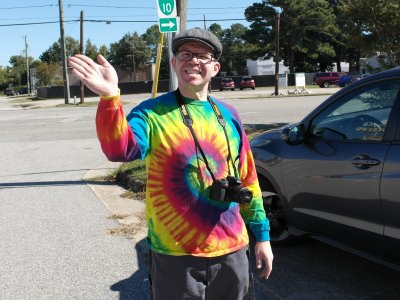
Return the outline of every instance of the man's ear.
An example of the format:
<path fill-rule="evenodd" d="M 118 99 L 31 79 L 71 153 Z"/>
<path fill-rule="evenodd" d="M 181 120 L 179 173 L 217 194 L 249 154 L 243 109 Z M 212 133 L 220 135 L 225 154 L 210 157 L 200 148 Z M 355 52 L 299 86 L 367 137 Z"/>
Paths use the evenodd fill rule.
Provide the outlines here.
<path fill-rule="evenodd" d="M 175 66 L 176 60 L 175 56 L 172 56 L 171 61 L 171 65 L 174 71 L 175 71 Z"/>
<path fill-rule="evenodd" d="M 216 76 L 218 73 L 221 67 L 220 63 L 219 62 L 215 62 L 214 64 L 213 73 L 212 77 Z"/>

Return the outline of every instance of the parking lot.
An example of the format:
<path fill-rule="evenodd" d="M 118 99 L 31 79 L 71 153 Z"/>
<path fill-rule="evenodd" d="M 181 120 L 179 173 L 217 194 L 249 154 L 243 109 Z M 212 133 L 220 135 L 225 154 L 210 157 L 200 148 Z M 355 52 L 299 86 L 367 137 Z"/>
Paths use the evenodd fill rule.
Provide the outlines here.
<path fill-rule="evenodd" d="M 400 299 L 400 273 L 344 251 L 314 240 L 306 240 L 296 245 L 288 247 L 273 247 L 275 258 L 273 271 L 269 281 L 256 280 L 257 300 L 272 299 Z M 234 105 L 238 110 L 244 124 L 251 124 L 269 126 L 294 122 L 301 119 L 305 114 L 329 96 L 326 94 L 317 94 L 317 92 L 327 92 L 331 89 L 315 89 L 311 95 L 294 97 L 290 96 L 272 97 L 266 95 L 273 90 L 262 89 L 256 90 L 213 92 L 214 96 Z M 66 134 L 73 131 L 76 125 L 74 139 L 78 134 L 93 138 L 93 120 L 96 107 L 72 110 L 66 109 L 20 111 L 36 120 L 51 125 L 42 128 L 54 129 L 54 133 L 42 135 L 47 138 L 53 137 L 60 143 L 60 132 Z M 126 103 L 125 112 L 131 106 L 150 95 L 123 95 L 123 99 Z M 15 123 L 8 121 L 3 123 L 11 128 L 22 130 L 20 118 L 16 118 Z M 3 139 L 22 136 L 6 130 Z M 96 150 L 87 151 L 92 164 L 94 154 L 100 156 L 100 151 Z M 54 124 L 63 124 L 62 131 L 56 129 Z M 39 118 L 41 113 L 46 113 L 52 116 Z M 126 267 L 126 273 L 132 272 L 132 267 Z M 58 123 L 51 121 L 56 117 L 61 119 Z M 67 146 L 73 145 L 68 138 Z M 23 173 L 37 174 L 32 171 Z M 64 157 L 59 163 L 66 161 Z M 48 168 L 50 164 L 42 164 Z M 108 269 L 104 274 L 110 274 Z M 89 122 L 82 125 L 82 121 Z M 66 153 L 73 153 L 72 149 Z M 258 270 L 253 270 L 256 275 Z M 54 266 L 48 266 L 52 270 Z M 124 299 L 120 293 L 120 299 Z M 80 166 L 75 169 L 83 168 Z M 116 243 L 113 239 L 112 244 Z M 133 277 L 138 282 L 136 277 Z"/>

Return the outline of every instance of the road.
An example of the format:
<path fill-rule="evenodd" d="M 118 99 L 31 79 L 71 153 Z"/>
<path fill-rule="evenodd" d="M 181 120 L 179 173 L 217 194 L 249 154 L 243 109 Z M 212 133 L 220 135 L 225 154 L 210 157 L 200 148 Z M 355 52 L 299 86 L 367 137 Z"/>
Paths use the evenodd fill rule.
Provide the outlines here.
<path fill-rule="evenodd" d="M 99 168 L 105 161 L 98 144 L 93 123 L 95 108 L 56 108 L 24 110 L 9 110 L 4 104 L 5 99 L 0 99 L 0 282 L 0 300 L 27 299 L 125 299 L 145 299 L 146 290 L 143 281 L 146 276 L 144 269 L 140 268 L 135 248 L 129 239 L 107 235 L 107 230 L 116 226 L 115 221 L 108 220 L 110 213 L 82 180 L 83 175 L 90 169 Z"/>
<path fill-rule="evenodd" d="M 102 169 L 106 161 L 97 142 L 94 125 L 95 107 L 42 108 L 38 109 L 14 109 L 6 104 L 7 99 L 0 99 L 0 299 L 146 299 L 146 268 L 141 251 L 144 239 L 134 246 L 131 240 L 108 235 L 107 230 L 116 226 L 114 221 L 107 219 L 110 213 L 81 179 L 89 169 Z M 319 242 L 310 240 L 295 246 L 283 248 L 274 247 L 275 260 L 273 273 L 267 282 L 256 281 L 257 299 L 400 299 L 400 274 L 371 262 Z M 238 110 L 244 124 L 283 124 L 295 122 L 325 99 L 326 95 L 299 97 L 264 98 L 250 90 L 248 96 L 242 91 L 232 92 L 215 92 L 215 96 L 233 104 Z M 127 109 L 148 95 L 133 96 L 123 96 Z"/>

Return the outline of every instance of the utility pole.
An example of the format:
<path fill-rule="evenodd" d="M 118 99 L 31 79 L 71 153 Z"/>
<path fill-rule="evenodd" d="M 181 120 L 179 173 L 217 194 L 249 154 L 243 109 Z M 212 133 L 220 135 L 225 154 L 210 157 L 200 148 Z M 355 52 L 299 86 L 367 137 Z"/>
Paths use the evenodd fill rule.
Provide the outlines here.
<path fill-rule="evenodd" d="M 135 41 L 133 36 L 131 41 L 132 57 L 132 65 L 131 80 L 132 82 L 136 82 L 136 71 L 135 54 Z"/>
<path fill-rule="evenodd" d="M 64 29 L 63 7 L 62 1 L 63 0 L 58 0 L 59 6 L 60 26 L 61 51 L 62 59 L 63 76 L 64 90 L 64 94 L 65 104 L 69 104 L 70 95 L 69 86 L 69 81 L 67 69 L 66 52 L 65 42 Z"/>
<path fill-rule="evenodd" d="M 84 55 L 83 54 L 84 48 L 84 28 L 83 24 L 84 20 L 84 13 L 81 9 L 80 16 L 80 54 Z M 84 102 L 84 85 L 82 81 L 80 81 L 80 104 L 83 104 Z"/>
<path fill-rule="evenodd" d="M 177 0 L 177 14 L 180 18 L 180 32 L 184 31 L 186 30 L 187 16 L 187 0 Z"/>
<path fill-rule="evenodd" d="M 179 32 L 185 31 L 186 30 L 187 10 L 187 0 L 176 0 L 177 14 L 178 17 L 180 17 Z M 177 88 L 178 84 L 176 75 L 172 69 L 171 65 L 170 67 L 170 74 L 169 87 L 170 91 L 178 89 Z M 168 46 L 169 50 L 169 61 L 171 61 L 173 54 L 171 49 L 172 47 L 172 39 L 174 38 L 175 34 L 176 33 L 167 33 Z"/>
<path fill-rule="evenodd" d="M 30 78 L 29 65 L 28 48 L 27 40 L 27 36 L 25 34 L 25 52 L 26 64 L 27 80 L 27 87 L 29 95 L 31 93 L 30 84 Z"/>
<path fill-rule="evenodd" d="M 279 44 L 280 24 L 280 13 L 278 12 L 276 13 L 275 32 L 275 95 L 278 95 L 279 93 L 279 87 L 278 89 L 279 81 Z"/>

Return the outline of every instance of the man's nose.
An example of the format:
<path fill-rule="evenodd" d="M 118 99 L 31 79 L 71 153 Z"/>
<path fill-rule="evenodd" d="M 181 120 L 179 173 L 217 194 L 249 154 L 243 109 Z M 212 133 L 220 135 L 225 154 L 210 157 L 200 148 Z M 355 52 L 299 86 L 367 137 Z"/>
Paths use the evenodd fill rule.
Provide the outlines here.
<path fill-rule="evenodd" d="M 194 53 L 192 53 L 192 56 L 190 60 L 188 61 L 191 62 L 195 59 L 196 59 L 196 64 L 200 64 L 198 57 L 198 54 Z"/>

